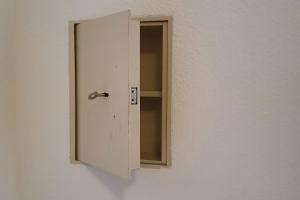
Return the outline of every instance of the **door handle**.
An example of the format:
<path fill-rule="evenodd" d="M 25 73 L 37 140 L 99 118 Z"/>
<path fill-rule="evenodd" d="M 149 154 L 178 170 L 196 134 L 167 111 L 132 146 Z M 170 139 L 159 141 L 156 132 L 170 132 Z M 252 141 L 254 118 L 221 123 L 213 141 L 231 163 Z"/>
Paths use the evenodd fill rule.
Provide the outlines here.
<path fill-rule="evenodd" d="M 110 94 L 106 92 L 100 93 L 99 93 L 96 91 L 92 93 L 88 96 L 89 101 L 90 100 L 92 100 L 98 97 L 108 97 L 109 95 Z"/>

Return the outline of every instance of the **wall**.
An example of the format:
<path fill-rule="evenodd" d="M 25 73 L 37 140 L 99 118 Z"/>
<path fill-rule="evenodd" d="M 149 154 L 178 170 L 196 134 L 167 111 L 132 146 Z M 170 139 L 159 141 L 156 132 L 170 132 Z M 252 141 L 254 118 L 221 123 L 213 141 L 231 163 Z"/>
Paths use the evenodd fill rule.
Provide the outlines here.
<path fill-rule="evenodd" d="M 0 0 L 0 199 L 7 200 L 16 200 L 16 176 L 17 172 L 16 165 L 16 152 L 15 131 L 13 127 L 15 121 L 14 118 L 14 106 L 13 93 L 14 88 L 13 67 L 13 63 L 11 55 L 12 48 L 12 44 L 14 24 L 14 1 L 10 0 Z"/>
<path fill-rule="evenodd" d="M 300 79 L 300 2 L 296 0 L 190 0 L 186 1 L 170 0 L 19 0 L 17 6 L 17 38 L 18 45 L 16 62 L 19 93 L 18 106 L 18 137 L 20 149 L 19 180 L 19 200 L 97 200 L 101 199 L 110 200 L 122 199 L 127 200 L 175 199 L 232 200 L 300 200 L 300 125 L 300 95 L 299 91 Z M 68 58 L 68 20 L 82 19 L 105 15 L 129 8 L 135 15 L 154 14 L 174 15 L 173 88 L 172 123 L 173 165 L 171 169 L 142 169 L 135 172 L 131 180 L 122 180 L 82 165 L 70 165 L 69 160 L 69 149 Z"/>

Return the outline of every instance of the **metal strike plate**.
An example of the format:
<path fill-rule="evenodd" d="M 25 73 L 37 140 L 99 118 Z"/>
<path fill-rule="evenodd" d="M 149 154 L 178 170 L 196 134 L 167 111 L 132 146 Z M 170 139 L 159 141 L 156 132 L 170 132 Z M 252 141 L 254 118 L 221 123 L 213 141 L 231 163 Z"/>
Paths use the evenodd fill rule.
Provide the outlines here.
<path fill-rule="evenodd" d="M 130 95 L 131 101 L 131 105 L 135 105 L 138 104 L 138 88 L 136 87 L 131 87 L 131 92 L 130 90 L 131 97 Z"/>

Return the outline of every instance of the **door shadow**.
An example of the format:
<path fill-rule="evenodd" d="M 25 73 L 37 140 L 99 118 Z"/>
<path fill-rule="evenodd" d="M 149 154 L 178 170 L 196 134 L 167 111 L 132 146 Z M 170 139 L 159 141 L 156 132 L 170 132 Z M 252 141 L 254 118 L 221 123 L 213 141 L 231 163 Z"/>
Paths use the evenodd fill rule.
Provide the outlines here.
<path fill-rule="evenodd" d="M 135 182 L 136 172 L 136 170 L 133 170 L 132 173 L 131 177 L 130 177 L 126 179 L 116 176 L 110 174 L 103 171 L 90 166 L 86 166 L 89 171 L 96 176 L 98 180 L 102 183 L 107 186 L 107 188 L 121 200 L 124 199 L 124 193 L 126 189 L 127 188 Z"/>

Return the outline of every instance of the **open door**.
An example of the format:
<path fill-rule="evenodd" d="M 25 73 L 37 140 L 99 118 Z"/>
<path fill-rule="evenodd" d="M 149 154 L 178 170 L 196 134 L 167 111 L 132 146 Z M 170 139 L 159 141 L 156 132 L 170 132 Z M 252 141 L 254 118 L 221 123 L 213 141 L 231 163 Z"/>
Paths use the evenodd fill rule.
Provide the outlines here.
<path fill-rule="evenodd" d="M 139 116 L 140 112 L 138 95 L 139 91 L 139 61 L 140 57 L 139 40 L 139 21 L 131 20 L 129 10 L 97 19 L 83 21 L 75 25 L 74 31 L 75 55 L 75 78 L 76 86 L 75 90 L 76 102 L 76 160 L 88 165 L 92 166 L 121 177 L 129 177 L 132 169 L 139 168 L 140 160 Z"/>

